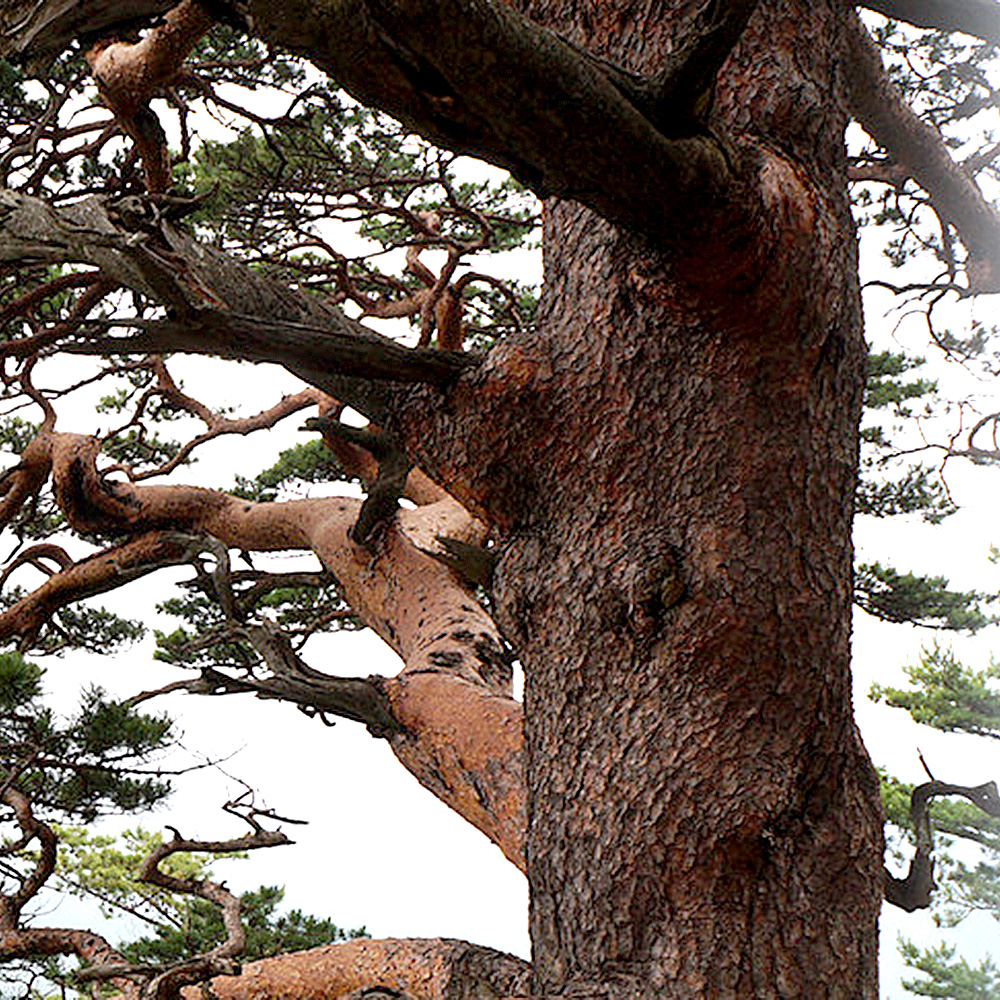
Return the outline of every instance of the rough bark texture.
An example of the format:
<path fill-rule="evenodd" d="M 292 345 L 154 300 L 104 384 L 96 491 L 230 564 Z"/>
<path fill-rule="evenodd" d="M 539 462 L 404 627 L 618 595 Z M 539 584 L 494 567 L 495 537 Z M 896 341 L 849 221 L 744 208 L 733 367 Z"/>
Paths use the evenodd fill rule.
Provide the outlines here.
<path fill-rule="evenodd" d="M 444 939 L 354 940 L 248 964 L 240 977 L 218 977 L 208 984 L 212 994 L 220 1000 L 342 1000 L 369 996 L 376 1000 L 404 997 L 414 1000 L 500 1000 L 525 991 L 528 964 L 509 955 L 458 941 Z M 200 1000 L 202 993 L 195 987 L 184 991 L 185 1000 Z"/>
<path fill-rule="evenodd" d="M 845 108 L 825 95 L 840 93 L 840 7 L 779 2 L 756 18 L 720 82 L 716 115 L 732 129 L 768 137 L 757 174 L 765 210 L 744 229 L 746 256 L 727 260 L 711 238 L 681 261 L 641 246 L 585 209 L 563 202 L 548 205 L 545 230 L 545 290 L 537 333 L 496 350 L 465 398 L 455 389 L 452 407 L 471 411 L 468 425 L 437 419 L 440 437 L 425 438 L 421 461 L 459 496 L 506 528 L 495 593 L 501 620 L 525 665 L 531 928 L 537 994 L 613 997 L 874 996 L 881 834 L 876 782 L 852 723 L 849 673 L 851 512 L 864 358 L 852 233 L 843 186 Z M 529 13 L 587 47 L 635 69 L 652 70 L 687 11 L 634 10 L 625 24 L 605 8 L 539 4 Z M 739 231 L 726 233 L 727 247 L 739 246 Z"/>

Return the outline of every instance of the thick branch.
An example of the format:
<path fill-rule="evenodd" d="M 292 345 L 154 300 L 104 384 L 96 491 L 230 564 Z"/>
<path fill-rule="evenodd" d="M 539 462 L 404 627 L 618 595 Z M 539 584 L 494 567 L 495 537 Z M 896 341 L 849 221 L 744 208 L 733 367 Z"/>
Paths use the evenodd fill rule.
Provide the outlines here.
<path fill-rule="evenodd" d="M 742 35 L 758 4 L 758 0 L 711 0 L 699 18 L 700 22 L 676 52 L 672 53 L 667 65 L 655 82 L 656 87 L 653 120 L 668 130 L 670 121 L 686 114 L 693 123 L 705 121 L 718 73 Z"/>
<path fill-rule="evenodd" d="M 404 348 L 385 338 L 360 337 L 357 327 L 369 334 L 368 328 L 342 317 L 347 322 L 334 328 L 267 318 L 243 313 L 203 310 L 196 319 L 181 321 L 155 321 L 133 324 L 142 327 L 142 333 L 120 338 L 107 337 L 65 347 L 69 353 L 126 354 L 161 352 L 183 352 L 262 362 L 277 362 L 314 384 L 331 381 L 322 372 L 326 366 L 341 376 L 408 383 L 419 382 L 444 387 L 478 362 L 474 356 L 425 348 Z M 130 326 L 129 320 L 107 325 Z"/>
<path fill-rule="evenodd" d="M 975 183 L 952 157 L 939 132 L 916 114 L 902 98 L 887 76 L 877 46 L 857 16 L 849 15 L 847 32 L 849 67 L 845 75 L 849 83 L 853 111 L 862 125 L 880 145 L 887 149 L 896 163 L 905 165 L 913 179 L 927 191 L 934 207 L 943 221 L 955 226 L 969 254 L 967 266 L 970 292 L 1000 292 L 1000 214 L 985 198 Z"/>
<path fill-rule="evenodd" d="M 216 537 L 226 547 L 247 550 L 311 549 L 338 581 L 342 595 L 358 615 L 400 655 L 405 665 L 399 676 L 379 682 L 379 706 L 392 717 L 390 744 L 401 761 L 424 785 L 494 841 L 514 864 L 524 867 L 525 803 L 521 706 L 511 698 L 512 662 L 493 621 L 456 575 L 422 549 L 437 551 L 439 535 L 472 544 L 482 544 L 486 529 L 450 498 L 400 514 L 381 534 L 373 553 L 351 541 L 348 533 L 359 517 L 360 502 L 346 498 L 321 498 L 256 504 L 216 491 L 184 486 L 147 486 L 105 481 L 94 465 L 99 447 L 95 438 L 52 433 L 53 492 L 70 525 L 77 530 L 134 534 L 134 539 L 54 575 L 38 589 L 0 615 L 0 638 L 32 633 L 58 606 L 117 586 L 164 563 L 182 561 L 205 544 L 189 535 Z M 309 671 L 308 682 L 322 688 L 323 673 Z"/>
<path fill-rule="evenodd" d="M 161 88 L 170 83 L 195 43 L 216 22 L 198 0 L 182 0 L 137 42 L 102 39 L 87 51 L 86 59 L 99 85 L 101 94 L 122 127 L 135 143 L 145 171 L 147 191 L 159 194 L 167 191 L 172 185 L 170 158 L 166 136 L 156 115 L 149 106 L 149 101 Z"/>
<path fill-rule="evenodd" d="M 906 22 L 917 27 L 939 29 L 952 32 L 960 32 L 992 42 L 1000 42 L 1000 5 L 994 0 L 866 0 L 861 6 L 894 19 Z"/>
<path fill-rule="evenodd" d="M 437 939 L 359 939 L 262 960 L 247 965 L 240 976 L 215 978 L 209 985 L 210 994 L 218 1000 L 245 1000 L 250 994 L 257 1000 L 299 1000 L 303 997 L 397 996 L 401 993 L 425 1000 L 455 1000 L 492 997 L 497 999 L 528 995 L 528 965 L 521 959 L 491 949 L 455 940 Z M 183 991 L 186 1000 L 201 1000 L 202 994 L 194 988 Z M 386 993 L 375 992 L 381 986 Z"/>
<path fill-rule="evenodd" d="M 713 137 L 668 139 L 669 127 L 661 121 L 658 128 L 625 93 L 630 75 L 584 53 L 503 3 L 474 0 L 364 0 L 318 5 L 302 1 L 278 4 L 257 0 L 249 5 L 255 28 L 271 41 L 306 55 L 364 103 L 381 107 L 439 145 L 483 158 L 510 170 L 541 195 L 550 194 L 583 202 L 610 220 L 673 245 L 685 238 L 700 239 L 714 228 L 704 209 L 711 204 L 732 232 L 754 217 L 758 199 L 733 174 L 732 161 Z M 690 133 L 686 111 L 680 133 Z M 628 169 L 627 163 L 643 163 L 643 170 Z"/>
<path fill-rule="evenodd" d="M 40 200 L 5 189 L 0 194 L 0 261 L 81 262 L 96 264 L 107 277 L 170 308 L 177 318 L 149 324 L 135 338 L 80 344 L 78 350 L 100 353 L 178 350 L 279 363 L 327 393 L 377 418 L 385 416 L 387 390 L 371 381 L 419 381 L 443 385 L 477 362 L 468 355 L 428 350 L 408 350 L 379 335 L 314 296 L 286 288 L 212 248 L 203 245 L 162 217 L 147 199 L 129 198 L 107 206 L 95 197 L 57 209 Z"/>
<path fill-rule="evenodd" d="M 354 0 L 341 4 L 316 4 L 303 0 L 279 4 L 259 0 L 249 3 L 247 23 L 267 41 L 301 52 L 328 72 L 364 103 L 385 109 L 439 145 L 478 156 L 509 169 L 538 192 L 579 200 L 611 220 L 663 242 L 702 239 L 724 221 L 728 232 L 757 217 L 754 187 L 739 183 L 733 172 L 734 154 L 706 134 L 691 138 L 691 111 L 739 33 L 753 4 L 744 1 L 712 4 L 710 21 L 659 81 L 648 81 L 572 45 L 498 0 L 420 0 L 416 4 L 390 0 Z M 24 3 L 4 26 L 6 51 L 31 56 L 50 54 L 68 39 L 71 26 L 113 26 L 104 0 L 63 0 L 45 20 L 48 38 L 40 39 L 39 17 Z M 127 22 L 131 14 L 163 11 L 169 4 L 133 2 L 125 4 L 118 20 Z M 627 162 L 643 162 L 643 171 L 626 169 Z M 705 219 L 705 205 L 714 205 L 714 219 Z M 228 6 L 218 3 L 208 8 L 215 15 Z"/>

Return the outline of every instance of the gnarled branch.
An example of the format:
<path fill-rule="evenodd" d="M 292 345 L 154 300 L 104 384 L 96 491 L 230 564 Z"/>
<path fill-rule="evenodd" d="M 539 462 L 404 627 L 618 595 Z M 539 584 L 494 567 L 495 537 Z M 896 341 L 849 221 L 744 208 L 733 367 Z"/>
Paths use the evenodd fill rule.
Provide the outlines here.
<path fill-rule="evenodd" d="M 1000 292 L 1000 212 L 987 201 L 973 180 L 952 157 L 939 132 L 917 115 L 903 99 L 888 78 L 877 46 L 857 16 L 849 12 L 847 17 L 848 69 L 845 76 L 849 82 L 852 110 L 862 125 L 880 145 L 888 150 L 894 162 L 907 168 L 909 175 L 929 193 L 932 205 L 944 223 L 955 226 L 969 254 L 966 264 L 970 292 Z"/>
<path fill-rule="evenodd" d="M 885 897 L 887 901 L 909 912 L 930 906 L 933 892 L 936 887 L 933 874 L 934 866 L 933 853 L 934 847 L 933 828 L 928 806 L 933 798 L 950 795 L 962 796 L 991 816 L 1000 817 L 1000 796 L 993 781 L 977 786 L 963 786 L 932 780 L 915 787 L 911 795 L 910 817 L 914 829 L 916 848 L 906 876 L 901 879 L 885 871 Z"/>
<path fill-rule="evenodd" d="M 383 108 L 438 145 L 480 157 L 508 169 L 537 193 L 580 200 L 611 221 L 675 246 L 696 228 L 704 240 L 706 220 L 689 218 L 690 192 L 698 191 L 698 205 L 714 202 L 729 231 L 753 223 L 759 200 L 752 185 L 744 184 L 732 168 L 738 157 L 709 136 L 668 139 L 674 125 L 666 98 L 657 124 L 645 112 L 655 86 L 582 50 L 500 2 L 360 0 L 319 8 L 305 2 L 274 4 L 256 0 L 248 5 L 255 27 L 265 38 L 308 56 L 363 103 Z M 714 44 L 693 49 L 705 67 L 717 60 Z M 689 101 L 676 102 L 684 111 L 676 131 L 689 136 Z M 622 171 L 622 149 L 645 169 Z M 672 79 L 684 78 L 681 66 L 674 66 Z"/>
<path fill-rule="evenodd" d="M 0 190 L 0 260 L 33 260 L 41 263 L 84 262 L 98 266 L 105 277 L 168 306 L 175 318 L 151 322 L 117 320 L 110 325 L 143 330 L 132 337 L 108 338 L 105 324 L 92 322 L 73 349 L 83 353 L 153 353 L 180 351 L 279 363 L 325 392 L 380 420 L 386 416 L 389 394 L 384 382 L 425 382 L 445 386 L 478 362 L 467 354 L 401 347 L 319 299 L 279 284 L 210 247 L 203 246 L 160 214 L 154 202 L 133 197 L 108 206 L 95 197 L 59 208 L 10 190 Z"/>

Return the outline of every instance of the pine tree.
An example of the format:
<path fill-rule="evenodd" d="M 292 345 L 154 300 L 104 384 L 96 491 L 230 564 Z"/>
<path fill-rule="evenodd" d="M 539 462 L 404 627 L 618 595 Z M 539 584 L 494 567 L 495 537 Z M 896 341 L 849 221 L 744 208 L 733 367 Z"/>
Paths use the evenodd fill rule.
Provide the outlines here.
<path fill-rule="evenodd" d="M 977 629 L 991 617 L 990 597 L 879 563 L 850 567 L 853 500 L 867 513 L 948 516 L 949 498 L 927 467 L 895 462 L 892 427 L 933 391 L 916 358 L 865 350 L 847 184 L 865 223 L 894 228 L 885 249 L 901 280 L 881 282 L 924 309 L 933 340 L 950 353 L 972 356 L 990 332 L 938 330 L 941 300 L 1000 290 L 999 219 L 974 179 L 995 177 L 993 141 L 974 114 L 992 101 L 990 32 L 972 17 L 915 34 L 891 21 L 869 31 L 842 5 L 774 1 L 644 10 L 556 5 L 200 3 L 10 4 L 1 11 L 5 49 L 22 67 L 5 67 L 0 229 L 7 396 L 42 420 L 11 410 L 1 435 L 19 457 L 3 479 L 0 518 L 24 545 L 3 576 L 40 566 L 49 578 L 33 591 L 9 591 L 0 634 L 26 651 L 108 646 L 136 638 L 141 628 L 83 602 L 169 564 L 192 567 L 183 593 L 164 604 L 178 628 L 157 637 L 159 657 L 191 672 L 170 688 L 205 694 L 252 693 L 364 723 L 422 783 L 492 839 L 529 876 L 534 966 L 453 942 L 348 942 L 309 965 L 311 981 L 336 994 L 375 987 L 606 998 L 807 995 L 870 997 L 876 989 L 875 922 L 881 898 L 926 906 L 932 845 L 922 805 L 947 793 L 993 809 L 988 791 L 938 783 L 918 791 L 917 861 L 906 880 L 884 876 L 878 782 L 850 718 L 849 636 L 852 599 L 878 617 L 955 629 Z M 219 412 L 176 383 L 173 353 L 281 363 L 307 386 L 246 416 Z M 208 440 L 266 429 L 301 413 L 318 443 L 286 450 L 272 469 L 226 490 L 183 486 L 185 468 Z M 311 635 L 365 624 L 404 659 L 397 678 L 335 678 L 306 661 Z M 546 277 L 540 290 L 498 281 L 481 260 L 533 238 L 539 197 Z M 164 997 L 224 965 L 151 973 L 115 957 L 85 974 Z M 59 420 L 66 396 L 101 383 L 101 435 L 69 434 Z M 944 454 L 992 461 L 988 413 Z M 289 485 L 358 481 L 365 500 L 288 496 Z M 257 552 L 309 549 L 321 565 L 275 573 Z M 358 317 L 411 319 L 414 347 L 377 334 Z M 475 153 L 517 179 L 469 180 L 458 154 Z M 201 106 L 241 122 L 225 139 L 198 135 Z M 292 957 L 274 959 L 276 990 L 305 988 Z M 873 142 L 848 160 L 841 139 L 853 115 Z M 27 947 L 18 913 L 4 925 L 6 955 Z M 513 658 L 525 666 L 525 708 L 510 697 Z M 338 248 L 344 220 L 370 242 L 354 252 Z M 863 425 L 860 487 L 858 426 L 864 391 L 877 418 Z M 162 94 L 181 125 L 169 150 Z M 91 547 L 70 557 L 58 530 Z M 350 406 L 370 420 L 361 430 L 341 419 Z M 80 112 L 97 94 L 108 111 Z M 67 377 L 55 355 L 79 359 Z M 220 996 L 244 983 L 214 980 Z"/>

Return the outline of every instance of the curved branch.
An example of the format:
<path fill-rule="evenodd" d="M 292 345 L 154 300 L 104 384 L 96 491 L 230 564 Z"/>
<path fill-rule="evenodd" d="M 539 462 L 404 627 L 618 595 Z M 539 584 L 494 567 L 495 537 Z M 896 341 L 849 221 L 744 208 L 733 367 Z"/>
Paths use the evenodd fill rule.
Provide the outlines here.
<path fill-rule="evenodd" d="M 31 872 L 23 881 L 18 889 L 10 895 L 0 895 L 0 927 L 7 930 L 17 927 L 22 909 L 38 892 L 55 869 L 57 841 L 55 834 L 49 826 L 35 817 L 28 797 L 14 787 L 6 787 L 0 794 L 0 801 L 11 808 L 22 834 L 17 844 L 4 846 L 5 852 L 15 849 L 21 850 L 35 840 L 39 843 L 38 857 Z"/>
<path fill-rule="evenodd" d="M 440 550 L 439 536 L 479 545 L 486 529 L 451 498 L 403 512 L 381 532 L 372 552 L 352 542 L 348 533 L 358 518 L 361 502 L 347 498 L 319 498 L 255 504 L 218 491 L 182 486 L 143 486 L 104 480 L 95 465 L 99 442 L 90 437 L 52 433 L 53 492 L 65 517 L 76 530 L 133 534 L 133 538 L 59 573 L 0 615 L 0 638 L 21 634 L 28 642 L 47 617 L 65 603 L 108 590 L 161 566 L 186 561 L 203 548 L 205 534 L 240 550 L 311 549 L 333 575 L 347 603 L 404 661 L 399 676 L 373 682 L 393 721 L 389 742 L 397 756 L 419 781 L 497 844 L 514 864 L 523 867 L 526 823 L 521 706 L 511 698 L 512 661 L 493 620 L 456 575 L 427 552 Z M 337 679 L 332 680 L 328 700 L 317 699 L 319 709 L 336 712 Z M 322 693 L 325 675 L 310 670 L 306 679 Z M 301 702 L 303 686 L 294 687 L 293 700 Z M 267 696 L 284 696 L 277 682 Z M 209 690 L 215 678 L 202 678 Z"/>
<path fill-rule="evenodd" d="M 933 874 L 934 865 L 933 854 L 934 847 L 933 828 L 928 806 L 933 798 L 948 795 L 961 795 L 992 817 L 1000 817 L 1000 799 L 995 782 L 988 782 L 978 786 L 964 786 L 951 784 L 937 780 L 932 780 L 915 787 L 911 795 L 910 817 L 914 829 L 916 848 L 906 878 L 899 878 L 885 871 L 885 900 L 909 912 L 930 906 L 936 885 Z"/>
<path fill-rule="evenodd" d="M 480 157 L 507 169 L 539 194 L 579 200 L 613 222 L 673 246 L 692 233 L 697 203 L 700 240 L 713 228 L 704 219 L 704 206 L 712 203 L 730 230 L 753 226 L 759 202 L 752 185 L 743 184 L 719 143 L 709 136 L 670 139 L 663 133 L 690 135 L 687 95 L 673 93 L 681 119 L 653 122 L 642 109 L 653 94 L 652 84 L 581 50 L 502 3 L 478 0 L 356 1 L 318 7 L 303 0 L 280 4 L 254 0 L 248 6 L 256 30 L 270 41 L 306 55 L 366 105 L 381 107 L 438 145 Z M 622 173 L 621 149 L 645 169 Z"/>
<path fill-rule="evenodd" d="M 187 412 L 200 419 L 206 426 L 206 430 L 187 441 L 167 462 L 129 477 L 136 481 L 166 475 L 178 468 L 196 448 L 220 436 L 231 435 L 245 436 L 262 429 L 269 429 L 285 417 L 311 406 L 328 407 L 336 404 L 322 392 L 312 387 L 284 397 L 271 407 L 246 417 L 226 418 L 180 390 L 160 358 L 152 364 L 157 377 L 156 392 L 173 408 Z"/>
<path fill-rule="evenodd" d="M 937 29 L 953 32 L 959 32 L 991 42 L 1000 42 L 1000 5 L 994 0 L 865 0 L 860 6 L 894 19 L 906 22 L 916 27 Z"/>
<path fill-rule="evenodd" d="M 182 0 L 137 42 L 102 40 L 87 50 L 85 57 L 97 81 L 102 95 L 124 131 L 133 139 L 144 168 L 147 191 L 161 195 L 171 187 L 171 161 L 166 136 L 156 115 L 149 106 L 149 100 L 161 89 L 170 83 L 193 46 L 216 23 L 208 11 L 198 0 Z"/>
<path fill-rule="evenodd" d="M 22 908 L 37 894 L 54 870 L 57 856 L 57 838 L 51 827 L 35 817 L 28 797 L 14 787 L 6 787 L 0 794 L 0 800 L 11 808 L 22 834 L 17 843 L 5 845 L 3 853 L 22 850 L 37 839 L 40 847 L 34 867 L 16 892 L 10 895 L 0 893 L 0 959 L 13 959 L 66 954 L 75 954 L 85 963 L 122 966 L 125 959 L 101 936 L 92 932 L 69 928 L 44 928 L 19 926 Z M 138 991 L 135 984 L 112 972 L 108 977 L 127 1000 L 138 1000 Z"/>
<path fill-rule="evenodd" d="M 70 603 L 113 590 L 165 566 L 182 564 L 189 561 L 192 550 L 192 538 L 175 532 L 153 531 L 122 544 L 111 547 L 78 562 L 54 574 L 39 587 L 12 606 L 0 613 L 0 641 L 20 636 L 22 648 L 28 646 L 56 611 Z"/>
<path fill-rule="evenodd" d="M 240 976 L 215 978 L 208 985 L 209 994 L 219 1000 L 245 1000 L 249 994 L 262 1000 L 297 1000 L 303 996 L 348 997 L 414 996 L 426 1000 L 467 997 L 511 998 L 528 995 L 530 967 L 523 960 L 492 949 L 455 940 L 439 939 L 358 939 L 249 963 Z M 200 1000 L 202 993 L 192 987 L 184 991 L 185 1000 Z"/>
<path fill-rule="evenodd" d="M 969 254 L 966 264 L 970 292 L 1000 292 L 1000 213 L 985 198 L 975 183 L 952 157 L 939 132 L 916 114 L 902 98 L 889 79 L 876 44 L 857 16 L 849 12 L 847 30 L 849 65 L 845 75 L 849 83 L 852 111 L 875 140 L 889 151 L 894 162 L 905 166 L 915 181 L 929 193 L 932 205 L 943 221 L 955 226 Z"/>
<path fill-rule="evenodd" d="M 3 570 L 0 574 L 0 590 L 15 570 L 22 565 L 28 564 L 52 577 L 54 571 L 45 566 L 42 560 L 49 560 L 55 562 L 63 571 L 74 565 L 74 561 L 61 546 L 51 543 L 40 543 L 30 547 L 17 555 Z"/>
<path fill-rule="evenodd" d="M 160 869 L 160 863 L 176 852 L 229 853 L 290 844 L 290 840 L 283 832 L 263 830 L 251 814 L 242 817 L 252 824 L 253 830 L 249 835 L 224 841 L 185 840 L 175 831 L 172 839 L 155 847 L 141 865 L 138 880 L 171 892 L 199 896 L 220 908 L 227 939 L 210 950 L 181 963 L 168 967 L 153 978 L 143 994 L 151 1000 L 175 1000 L 184 986 L 200 983 L 214 975 L 232 975 L 240 970 L 235 959 L 246 947 L 246 932 L 240 918 L 240 900 L 222 884 L 205 879 L 183 878 L 170 875 Z M 226 809 L 238 815 L 233 802 Z"/>

